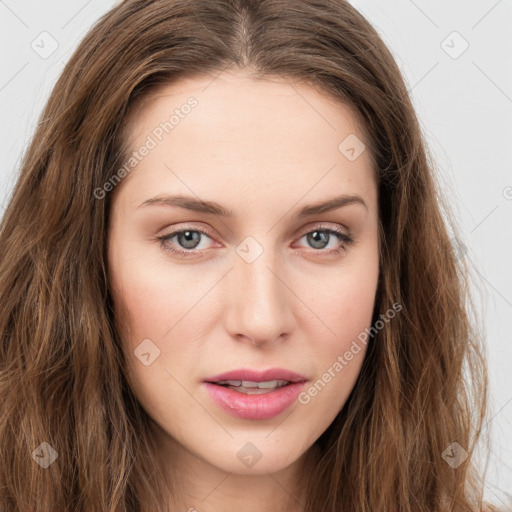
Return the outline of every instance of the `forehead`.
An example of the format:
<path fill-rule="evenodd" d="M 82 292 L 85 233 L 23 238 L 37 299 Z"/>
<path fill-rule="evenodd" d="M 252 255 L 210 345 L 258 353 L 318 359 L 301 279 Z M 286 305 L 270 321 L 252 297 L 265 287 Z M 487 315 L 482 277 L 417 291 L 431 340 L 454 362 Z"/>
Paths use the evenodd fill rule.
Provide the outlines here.
<path fill-rule="evenodd" d="M 223 126 L 237 126 L 255 132 L 259 130 L 278 131 L 283 135 L 300 133 L 307 122 L 311 128 L 310 135 L 314 134 L 313 129 L 318 128 L 322 131 L 336 132 L 340 130 L 355 133 L 369 146 L 370 142 L 365 124 L 356 108 L 338 98 L 317 84 L 305 82 L 303 79 L 277 76 L 262 78 L 253 77 L 243 72 L 224 71 L 219 74 L 190 76 L 170 83 L 157 86 L 135 101 L 125 119 L 124 134 L 127 139 L 135 139 L 137 129 L 144 128 L 146 132 L 152 123 L 160 123 L 168 119 L 175 110 L 179 110 L 192 96 L 196 99 L 200 108 L 194 108 L 192 120 L 187 123 L 208 128 L 213 126 L 217 127 L 216 132 L 222 133 Z"/>
<path fill-rule="evenodd" d="M 136 151 L 151 139 L 153 147 L 125 181 L 134 181 L 134 190 L 145 193 L 171 191 L 171 183 L 190 188 L 181 192 L 196 193 L 214 189 L 226 197 L 226 185 L 244 194 L 263 193 L 269 186 L 280 187 L 281 193 L 298 198 L 315 186 L 325 191 L 337 186 L 340 192 L 364 191 L 372 186 L 374 167 L 365 128 L 353 107 L 341 102 L 317 87 L 288 78 L 257 79 L 241 74 L 225 72 L 218 75 L 188 78 L 158 87 L 135 104 L 127 118 L 124 132 L 129 151 Z M 347 153 L 351 146 L 361 152 L 360 156 Z M 194 98 L 195 106 L 190 109 L 190 98 Z"/>

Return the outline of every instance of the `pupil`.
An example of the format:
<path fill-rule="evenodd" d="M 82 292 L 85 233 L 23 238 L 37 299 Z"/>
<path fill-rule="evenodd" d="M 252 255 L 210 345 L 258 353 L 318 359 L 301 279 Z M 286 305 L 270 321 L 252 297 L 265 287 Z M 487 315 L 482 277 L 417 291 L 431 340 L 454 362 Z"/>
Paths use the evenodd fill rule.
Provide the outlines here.
<path fill-rule="evenodd" d="M 187 248 L 193 248 L 198 244 L 193 242 L 198 242 L 199 237 L 199 233 L 194 231 L 186 231 L 180 234 L 180 244 L 181 242 L 181 237 L 184 237 L 185 241 L 182 245 Z"/>
<path fill-rule="evenodd" d="M 323 248 L 321 239 L 324 238 L 324 242 L 327 243 L 327 240 L 325 240 L 328 236 L 328 234 L 322 231 L 317 230 L 309 234 L 308 237 L 310 238 L 310 242 L 312 239 L 312 245 L 316 248 Z M 318 243 L 321 245 L 316 245 L 314 244 L 319 244 Z M 320 238 L 320 242 L 319 241 Z"/>

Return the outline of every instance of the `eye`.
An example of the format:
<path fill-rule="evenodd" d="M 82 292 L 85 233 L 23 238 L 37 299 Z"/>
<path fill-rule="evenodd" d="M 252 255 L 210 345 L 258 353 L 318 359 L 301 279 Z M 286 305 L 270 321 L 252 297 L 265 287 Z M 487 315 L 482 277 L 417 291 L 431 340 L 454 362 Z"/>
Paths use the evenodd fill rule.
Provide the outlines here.
<path fill-rule="evenodd" d="M 172 253 L 181 258 L 189 257 L 193 256 L 196 252 L 207 249 L 207 247 L 200 247 L 203 237 L 211 238 L 208 232 L 198 229 L 193 229 L 189 227 L 158 237 L 157 237 L 163 249 Z M 339 229 L 326 226 L 318 226 L 314 229 L 303 233 L 300 239 L 305 238 L 309 244 L 312 244 L 313 251 L 322 254 L 339 254 L 341 249 L 345 249 L 354 241 L 351 235 Z M 326 247 L 331 241 L 333 234 L 338 240 L 334 247 L 326 250 Z M 176 238 L 175 242 L 171 241 Z"/>
<path fill-rule="evenodd" d="M 346 250 L 347 246 L 351 244 L 354 240 L 350 234 L 346 233 L 339 229 L 325 226 L 317 226 L 315 229 L 305 232 L 300 239 L 305 238 L 308 244 L 314 248 L 314 252 L 318 252 L 330 254 L 339 254 L 341 248 L 342 249 Z M 326 247 L 331 241 L 334 235 L 338 240 L 334 247 L 326 250 Z"/>
<path fill-rule="evenodd" d="M 205 237 L 210 238 L 209 234 L 202 230 L 187 228 L 159 237 L 157 237 L 164 249 L 179 256 L 180 258 L 189 256 L 193 251 L 202 249 L 199 246 L 202 238 Z M 176 238 L 177 244 L 187 250 L 182 250 L 173 246 L 170 242 L 174 238 Z"/>

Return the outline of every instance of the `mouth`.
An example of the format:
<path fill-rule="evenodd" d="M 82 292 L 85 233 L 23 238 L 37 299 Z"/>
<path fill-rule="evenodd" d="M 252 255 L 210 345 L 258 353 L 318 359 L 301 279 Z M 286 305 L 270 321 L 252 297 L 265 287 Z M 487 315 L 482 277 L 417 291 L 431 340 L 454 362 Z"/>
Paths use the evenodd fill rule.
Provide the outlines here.
<path fill-rule="evenodd" d="M 210 382 L 212 384 L 224 387 L 233 391 L 246 394 L 263 394 L 270 393 L 291 384 L 291 382 L 286 380 L 276 380 L 257 382 L 253 381 L 231 380 L 224 380 L 226 381 Z"/>
<path fill-rule="evenodd" d="M 302 382 L 308 381 L 306 377 L 296 372 L 287 369 L 279 368 L 272 368 L 262 371 L 255 370 L 248 368 L 242 368 L 229 371 L 213 376 L 205 378 L 204 382 L 212 383 L 219 385 L 232 386 L 236 388 L 242 388 L 242 392 L 248 389 L 275 389 L 291 383 Z"/>
<path fill-rule="evenodd" d="M 204 379 L 203 384 L 210 398 L 224 411 L 239 418 L 251 420 L 260 420 L 269 419 L 280 414 L 294 403 L 308 379 L 302 375 L 285 369 L 276 368 L 260 372 L 249 369 L 235 370 Z"/>

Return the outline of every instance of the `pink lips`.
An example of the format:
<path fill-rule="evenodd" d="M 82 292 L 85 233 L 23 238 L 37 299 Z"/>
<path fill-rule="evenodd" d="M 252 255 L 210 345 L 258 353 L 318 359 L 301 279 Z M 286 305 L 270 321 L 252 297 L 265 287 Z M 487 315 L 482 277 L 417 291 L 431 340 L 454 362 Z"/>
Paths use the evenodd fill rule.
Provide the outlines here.
<path fill-rule="evenodd" d="M 203 384 L 212 400 L 224 411 L 234 416 L 245 419 L 262 420 L 271 418 L 279 414 L 292 405 L 308 380 L 303 376 L 292 371 L 279 368 L 274 368 L 261 372 L 249 369 L 241 369 L 227 372 L 211 377 L 206 378 Z M 222 380 L 241 380 L 257 382 L 276 380 L 288 380 L 290 384 L 264 394 L 245 394 L 214 383 Z"/>
<path fill-rule="evenodd" d="M 216 382 L 224 380 L 243 380 L 257 382 L 276 380 L 287 380 L 291 382 L 303 382 L 307 380 L 304 376 L 289 370 L 278 368 L 273 368 L 263 371 L 258 371 L 246 368 L 239 369 L 230 371 L 210 377 L 204 379 L 205 382 Z"/>

